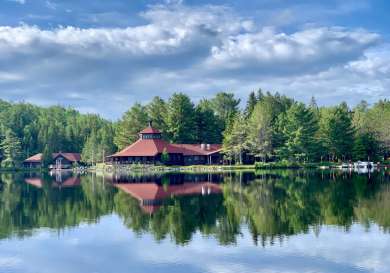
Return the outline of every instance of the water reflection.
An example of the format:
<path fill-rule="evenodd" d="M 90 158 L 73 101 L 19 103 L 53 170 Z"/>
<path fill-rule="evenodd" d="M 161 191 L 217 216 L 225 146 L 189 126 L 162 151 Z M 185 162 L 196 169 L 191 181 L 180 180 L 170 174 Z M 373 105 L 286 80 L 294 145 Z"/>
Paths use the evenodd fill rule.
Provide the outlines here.
<path fill-rule="evenodd" d="M 167 238 L 180 245 L 188 244 L 196 233 L 215 238 L 222 245 L 237 244 L 237 239 L 248 229 L 254 244 L 271 245 L 295 234 L 303 234 L 313 231 L 318 235 L 324 226 L 336 226 L 348 232 L 355 222 L 369 230 L 374 223 L 385 233 L 390 232 L 390 186 L 388 173 L 373 173 L 368 176 L 342 172 L 270 171 L 254 173 L 182 174 L 100 177 L 93 175 L 78 176 L 68 173 L 49 175 L 23 174 L 1 174 L 0 179 L 0 238 L 29 236 L 38 228 L 50 228 L 57 231 L 78 226 L 82 223 L 98 223 L 102 216 L 114 214 L 118 215 L 126 227 L 137 234 L 151 234 L 157 242 Z"/>

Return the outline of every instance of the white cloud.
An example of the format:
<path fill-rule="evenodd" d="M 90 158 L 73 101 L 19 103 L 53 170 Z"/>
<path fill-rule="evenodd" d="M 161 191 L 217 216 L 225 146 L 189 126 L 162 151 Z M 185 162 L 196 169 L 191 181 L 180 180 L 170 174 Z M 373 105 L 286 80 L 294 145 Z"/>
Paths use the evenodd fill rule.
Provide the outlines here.
<path fill-rule="evenodd" d="M 271 69 L 271 73 L 276 73 L 286 71 L 289 73 L 295 73 L 301 74 L 303 69 L 309 72 L 314 72 L 319 69 L 323 70 L 335 64 L 344 63 L 349 60 L 359 57 L 365 49 L 377 43 L 379 39 L 379 35 L 361 30 L 349 31 L 345 29 L 332 27 L 334 28 L 313 28 L 293 33 L 289 35 L 285 33 L 276 33 L 272 28 L 265 28 L 259 32 L 253 33 L 247 33 L 229 37 L 220 47 L 215 46 L 212 50 L 212 56 L 208 62 L 212 65 L 233 68 L 255 67 L 266 71 Z"/>
<path fill-rule="evenodd" d="M 176 1 L 170 4 L 153 6 L 141 14 L 146 23 L 138 26 L 123 28 L 96 28 L 60 27 L 52 29 L 43 29 L 36 26 L 23 25 L 18 27 L 0 26 L 0 97 L 13 100 L 24 100 L 46 105 L 58 103 L 75 106 L 86 111 L 102 112 L 105 116 L 118 117 L 133 101 L 147 101 L 157 94 L 165 97 L 175 91 L 189 92 L 196 99 L 221 90 L 235 91 L 241 98 L 254 88 L 262 87 L 283 92 L 300 99 L 305 100 L 318 93 L 324 98 L 326 103 L 335 103 L 342 99 L 354 102 L 362 97 L 354 92 L 362 92 L 373 99 L 383 98 L 389 87 L 388 77 L 390 53 L 389 47 L 383 47 L 380 35 L 361 29 L 349 29 L 338 27 L 307 27 L 291 33 L 256 24 L 252 19 L 239 17 L 231 8 L 223 6 L 186 6 Z M 107 103 L 107 96 L 117 98 Z M 55 94 L 53 90 L 58 91 L 62 96 Z"/>

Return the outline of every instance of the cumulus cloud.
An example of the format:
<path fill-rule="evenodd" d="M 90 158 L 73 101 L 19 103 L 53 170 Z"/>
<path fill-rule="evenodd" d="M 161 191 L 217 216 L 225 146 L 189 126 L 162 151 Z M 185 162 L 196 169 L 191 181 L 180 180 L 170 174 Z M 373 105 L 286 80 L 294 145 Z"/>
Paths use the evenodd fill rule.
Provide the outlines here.
<path fill-rule="evenodd" d="M 265 87 L 285 92 L 300 99 L 306 99 L 312 95 L 312 90 L 321 82 L 320 90 L 331 89 L 329 103 L 351 95 L 351 91 L 371 83 L 376 84 L 376 89 L 365 92 L 379 98 L 388 86 L 385 80 L 389 70 L 388 64 L 374 49 L 382 42 L 380 35 L 361 29 L 349 29 L 338 27 L 306 27 L 294 32 L 287 32 L 256 24 L 253 20 L 239 16 L 230 7 L 209 5 L 188 7 L 177 0 L 164 5 L 151 6 L 139 15 L 147 22 L 141 25 L 123 28 L 94 28 L 60 27 L 52 29 L 43 29 L 36 26 L 24 25 L 13 27 L 0 25 L 0 97 L 13 100 L 26 100 L 46 105 L 56 103 L 75 106 L 85 111 L 95 111 L 115 118 L 135 101 L 147 101 L 157 94 L 165 97 L 174 91 L 190 92 L 195 99 L 223 90 L 235 91 L 240 97 L 245 96 L 252 88 Z M 381 54 L 390 57 L 386 47 Z M 362 78 L 370 78 L 370 82 L 361 82 Z M 107 95 L 111 98 L 107 104 Z M 379 89 L 378 82 L 383 83 Z"/>
<path fill-rule="evenodd" d="M 208 63 L 218 67 L 222 66 L 230 68 L 255 68 L 257 73 L 260 71 L 273 74 L 286 72 L 290 73 L 315 72 L 359 57 L 365 49 L 371 46 L 377 42 L 380 37 L 376 34 L 361 30 L 349 31 L 342 28 L 334 28 L 315 28 L 307 29 L 293 33 L 290 35 L 283 33 L 277 33 L 272 29 L 267 28 L 255 33 L 246 33 L 231 37 L 223 42 L 222 46 L 212 48 L 212 55 Z"/>

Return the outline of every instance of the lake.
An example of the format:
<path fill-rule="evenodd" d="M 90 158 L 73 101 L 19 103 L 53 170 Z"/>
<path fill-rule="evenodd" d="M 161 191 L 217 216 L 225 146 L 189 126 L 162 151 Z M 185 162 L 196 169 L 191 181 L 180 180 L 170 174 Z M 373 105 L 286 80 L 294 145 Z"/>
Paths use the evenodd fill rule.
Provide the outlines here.
<path fill-rule="evenodd" d="M 21 174 L 0 174 L 0 273 L 58 273 L 187 272 L 233 273 L 248 272 L 282 273 L 329 272 L 345 273 L 370 272 L 390 272 L 390 174 L 383 171 L 367 174 L 323 170 L 325 171 L 275 171 L 199 174 L 167 174 L 99 176 L 91 175 L 76 176 L 69 173 L 58 173 L 53 175 Z"/>

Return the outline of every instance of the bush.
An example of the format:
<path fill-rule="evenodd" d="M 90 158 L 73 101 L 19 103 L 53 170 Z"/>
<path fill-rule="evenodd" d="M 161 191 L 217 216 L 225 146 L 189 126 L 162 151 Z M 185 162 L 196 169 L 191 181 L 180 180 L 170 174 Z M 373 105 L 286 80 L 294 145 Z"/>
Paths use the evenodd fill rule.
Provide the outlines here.
<path fill-rule="evenodd" d="M 302 163 L 285 160 L 281 160 L 283 161 L 273 162 L 256 162 L 255 164 L 255 168 L 258 169 L 288 169 L 307 168 L 316 168 L 320 165 L 316 163 Z"/>

